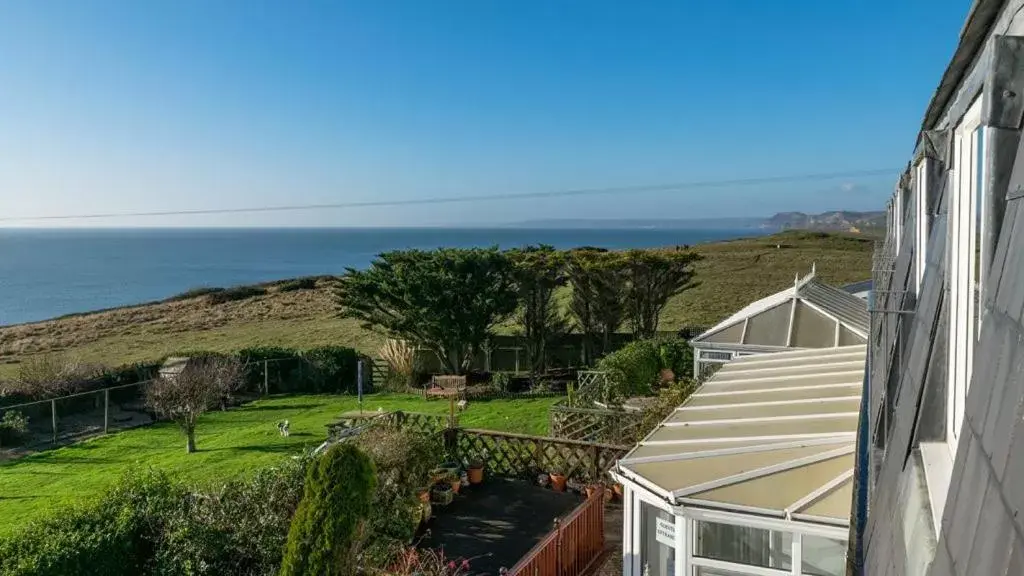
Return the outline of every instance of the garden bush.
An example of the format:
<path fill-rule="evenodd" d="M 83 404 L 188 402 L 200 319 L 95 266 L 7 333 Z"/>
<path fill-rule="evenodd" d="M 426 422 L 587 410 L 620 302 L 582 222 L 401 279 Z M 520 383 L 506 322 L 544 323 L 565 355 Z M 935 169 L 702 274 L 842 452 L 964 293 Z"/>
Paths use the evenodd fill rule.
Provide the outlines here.
<path fill-rule="evenodd" d="M 440 464 L 439 455 L 444 451 L 439 435 L 426 435 L 397 428 L 377 428 L 365 432 L 356 439 L 356 445 L 370 457 L 374 464 L 377 476 L 377 485 L 374 495 L 372 509 L 363 536 L 363 554 L 378 561 L 384 558 L 391 546 L 407 544 L 413 539 L 415 528 L 411 522 L 412 510 L 419 505 L 417 493 L 428 485 L 430 471 Z"/>
<path fill-rule="evenodd" d="M 320 576 L 347 575 L 355 572 L 350 563 L 357 535 L 364 520 L 369 515 L 377 482 L 372 461 L 367 455 L 351 444 L 336 444 L 308 467 L 302 497 L 291 524 L 280 572 L 280 576 Z"/>
<path fill-rule="evenodd" d="M 96 501 L 62 510 L 49 519 L 32 523 L 13 535 L 0 540 L 0 574 L 8 575 L 61 576 L 67 575 L 98 576 L 132 576 L 145 573 L 158 544 L 162 521 L 182 502 L 186 492 L 162 474 L 128 472 L 106 494 Z"/>
<path fill-rule="evenodd" d="M 663 378 L 662 370 L 672 370 L 674 379 L 692 375 L 692 350 L 684 340 L 677 338 L 657 338 L 635 341 L 608 355 L 599 362 L 598 369 L 608 373 L 609 385 L 607 390 L 602 391 L 602 399 L 608 401 L 617 401 L 633 396 L 644 396 L 652 394 Z"/>
<path fill-rule="evenodd" d="M 0 574 L 9 575 L 168 575 L 172 574 L 242 576 L 275 574 L 279 568 L 292 516 L 301 497 L 308 458 L 299 458 L 257 471 L 243 479 L 231 480 L 213 492 L 198 491 L 176 482 L 161 472 L 130 470 L 103 495 L 94 501 L 59 510 L 47 520 L 35 522 L 0 540 Z"/>
<path fill-rule="evenodd" d="M 289 459 L 280 465 L 259 470 L 247 478 L 230 481 L 212 493 L 193 494 L 166 520 L 161 545 L 157 551 L 153 570 L 154 574 L 266 575 L 275 574 L 279 568 L 291 520 L 302 494 L 305 471 L 310 462 L 308 458 Z"/>
<path fill-rule="evenodd" d="M 322 346 L 303 351 L 281 347 L 257 347 L 244 349 L 238 352 L 239 359 L 249 365 L 246 388 L 250 390 L 262 390 L 264 385 L 263 362 L 269 361 L 266 366 L 269 373 L 267 380 L 271 393 L 356 393 L 357 362 L 361 358 L 354 349 L 340 346 Z M 368 362 L 365 367 L 364 382 L 369 392 L 370 370 Z"/>
<path fill-rule="evenodd" d="M 16 410 L 11 410 L 3 413 L 2 419 L 0 419 L 0 447 L 5 446 L 18 445 L 24 440 L 28 433 L 28 419 L 20 412 Z"/>
<path fill-rule="evenodd" d="M 207 294 L 207 301 L 212 304 L 223 304 L 228 302 L 244 300 L 268 294 L 266 288 L 258 286 L 240 286 L 217 291 Z"/>

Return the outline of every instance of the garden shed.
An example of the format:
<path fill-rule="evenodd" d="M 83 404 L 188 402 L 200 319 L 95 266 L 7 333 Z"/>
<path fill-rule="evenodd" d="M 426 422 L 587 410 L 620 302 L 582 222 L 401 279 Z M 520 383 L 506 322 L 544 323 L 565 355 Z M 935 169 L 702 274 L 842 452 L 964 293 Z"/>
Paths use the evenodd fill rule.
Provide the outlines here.
<path fill-rule="evenodd" d="M 724 366 L 620 461 L 611 472 L 624 487 L 623 575 L 628 576 L 689 576 L 792 575 L 843 576 L 850 518 L 857 424 L 863 386 L 866 346 L 858 345 L 793 351 L 738 359 Z"/>
<path fill-rule="evenodd" d="M 806 277 L 796 279 L 793 286 L 750 304 L 690 341 L 694 351 L 694 375 L 707 376 L 724 363 L 738 357 L 797 349 L 829 348 L 865 344 L 869 326 L 869 317 L 866 301 L 846 291 L 821 282 L 813 270 Z"/>

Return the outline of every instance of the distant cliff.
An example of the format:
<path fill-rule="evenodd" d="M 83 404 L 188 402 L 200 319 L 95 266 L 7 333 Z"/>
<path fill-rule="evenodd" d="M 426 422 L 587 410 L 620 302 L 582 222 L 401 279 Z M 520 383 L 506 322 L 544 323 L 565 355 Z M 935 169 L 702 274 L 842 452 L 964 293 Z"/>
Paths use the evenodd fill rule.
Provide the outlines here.
<path fill-rule="evenodd" d="M 762 227 L 770 229 L 783 230 L 793 229 L 831 231 L 861 232 L 867 229 L 885 228 L 886 222 L 886 213 L 882 211 L 856 212 L 851 211 L 832 211 L 819 214 L 808 214 L 801 212 L 780 212 L 765 221 Z"/>

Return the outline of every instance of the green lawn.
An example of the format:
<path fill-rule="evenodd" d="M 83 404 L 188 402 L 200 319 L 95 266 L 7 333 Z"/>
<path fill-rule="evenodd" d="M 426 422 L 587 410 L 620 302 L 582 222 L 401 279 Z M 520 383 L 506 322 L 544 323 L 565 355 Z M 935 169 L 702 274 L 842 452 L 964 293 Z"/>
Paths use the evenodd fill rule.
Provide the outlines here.
<path fill-rule="evenodd" d="M 319 444 L 326 436 L 325 425 L 336 420 L 341 413 L 358 408 L 356 399 L 350 396 L 305 395 L 273 398 L 256 402 L 225 412 L 213 412 L 203 416 L 197 429 L 197 452 L 190 455 L 184 452 L 184 437 L 173 424 L 164 423 L 114 434 L 58 449 L 42 452 L 0 465 L 0 534 L 8 531 L 29 520 L 52 512 L 55 508 L 82 500 L 100 492 L 131 465 L 150 466 L 171 472 L 185 480 L 201 484 L 214 483 L 278 461 L 307 447 Z M 460 416 L 461 426 L 534 434 L 547 434 L 548 409 L 557 398 L 473 401 Z M 364 397 L 364 410 L 400 410 L 447 414 L 448 403 L 441 401 L 428 402 L 415 395 L 378 394 Z M 289 419 L 291 436 L 284 438 L 277 433 L 276 422 Z"/>

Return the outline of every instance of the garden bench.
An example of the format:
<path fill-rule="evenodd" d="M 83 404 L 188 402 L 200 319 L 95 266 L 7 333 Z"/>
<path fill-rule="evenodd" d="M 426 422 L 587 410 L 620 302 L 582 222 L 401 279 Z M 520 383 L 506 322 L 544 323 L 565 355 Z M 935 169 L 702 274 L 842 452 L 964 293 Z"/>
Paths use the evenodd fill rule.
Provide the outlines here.
<path fill-rule="evenodd" d="M 426 399 L 435 398 L 447 398 L 456 397 L 460 399 L 465 398 L 466 386 L 466 376 L 439 375 L 435 375 L 424 389 L 424 396 Z"/>

